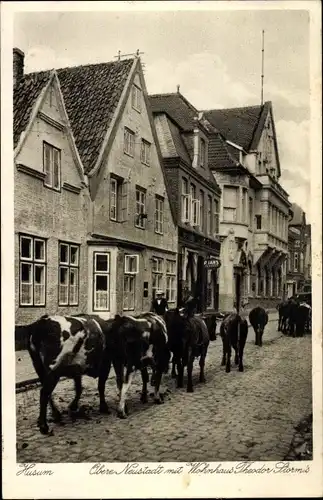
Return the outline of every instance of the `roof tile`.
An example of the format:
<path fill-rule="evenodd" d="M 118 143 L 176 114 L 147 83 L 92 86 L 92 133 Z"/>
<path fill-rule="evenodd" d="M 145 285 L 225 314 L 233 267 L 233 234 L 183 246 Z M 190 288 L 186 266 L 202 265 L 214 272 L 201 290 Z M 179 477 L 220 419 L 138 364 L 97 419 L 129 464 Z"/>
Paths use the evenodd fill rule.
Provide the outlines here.
<path fill-rule="evenodd" d="M 31 78 L 24 77 L 19 84 L 14 87 L 13 98 L 13 125 L 14 147 L 16 147 L 22 132 L 26 129 L 27 126 L 32 113 L 33 108 L 37 100 L 50 78 L 50 71 L 45 74 L 42 73 L 35 75 Z"/>
<path fill-rule="evenodd" d="M 119 101 L 134 61 L 134 59 L 126 59 L 121 61 L 58 69 L 57 72 L 67 112 L 71 125 L 76 144 L 86 173 L 94 167 L 102 146 L 103 141 Z M 49 78 L 50 71 L 26 74 L 22 82 L 23 89 L 17 88 L 17 96 L 14 100 L 15 113 L 14 118 L 14 135 L 19 137 L 21 131 L 25 129 L 34 103 L 41 89 L 32 82 L 44 81 Z M 24 106 L 24 101 L 29 88 L 33 90 L 28 97 L 28 106 Z M 27 110 L 26 116 L 22 121 L 21 116 Z"/>
<path fill-rule="evenodd" d="M 153 113 L 165 113 L 180 126 L 183 131 L 191 131 L 194 127 L 194 119 L 198 114 L 198 110 L 191 104 L 179 93 L 171 93 L 169 94 L 158 94 L 149 96 L 150 105 Z"/>
<path fill-rule="evenodd" d="M 250 148 L 254 134 L 259 122 L 263 107 L 259 105 L 257 106 L 250 106 L 246 107 L 212 110 L 205 111 L 206 118 L 218 129 L 225 138 L 237 144 L 247 150 Z"/>

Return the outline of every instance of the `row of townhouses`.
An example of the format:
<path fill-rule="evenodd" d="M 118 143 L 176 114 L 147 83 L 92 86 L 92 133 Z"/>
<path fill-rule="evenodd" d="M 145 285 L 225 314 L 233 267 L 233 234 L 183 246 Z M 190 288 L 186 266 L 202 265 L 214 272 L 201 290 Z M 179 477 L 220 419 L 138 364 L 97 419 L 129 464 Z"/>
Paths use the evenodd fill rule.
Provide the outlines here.
<path fill-rule="evenodd" d="M 14 48 L 14 135 L 16 325 L 31 321 L 45 312 L 67 314 L 79 312 L 101 313 L 109 317 L 119 313 L 148 311 L 157 288 L 164 290 L 170 307 L 182 304 L 189 293 L 200 297 L 199 311 L 227 310 L 242 302 L 276 301 L 287 293 L 286 284 L 289 224 L 294 214 L 286 192 L 279 183 L 281 172 L 271 103 L 243 108 L 199 111 L 178 90 L 171 94 L 148 95 L 140 58 L 136 57 L 113 62 L 24 74 L 24 53 Z"/>
<path fill-rule="evenodd" d="M 307 292 L 311 292 L 311 226 L 306 223 L 306 214 L 299 205 L 293 203 L 292 205 L 293 217 L 289 224 L 288 243 L 289 252 L 287 262 L 287 296 L 290 297 L 302 291 Z"/>

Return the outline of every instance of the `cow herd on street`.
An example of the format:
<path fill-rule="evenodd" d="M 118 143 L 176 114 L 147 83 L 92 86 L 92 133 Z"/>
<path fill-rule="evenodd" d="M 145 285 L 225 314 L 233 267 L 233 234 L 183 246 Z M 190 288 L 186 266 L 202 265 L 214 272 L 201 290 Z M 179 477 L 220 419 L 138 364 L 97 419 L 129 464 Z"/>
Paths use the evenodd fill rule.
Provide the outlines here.
<path fill-rule="evenodd" d="M 141 371 L 142 382 L 141 402 L 145 404 L 148 400 L 149 368 L 152 374 L 150 382 L 154 389 L 153 399 L 156 404 L 163 404 L 163 396 L 160 391 L 163 374 L 168 373 L 170 361 L 172 365 L 172 377 L 176 378 L 178 388 L 184 387 L 184 367 L 187 371 L 187 392 L 194 392 L 192 375 L 194 360 L 199 357 L 200 374 L 199 379 L 200 383 L 205 383 L 205 362 L 210 341 L 216 340 L 216 331 L 217 321 L 221 321 L 220 332 L 223 348 L 222 364 L 228 374 L 231 369 L 231 352 L 233 347 L 235 354 L 235 363 L 240 371 L 244 372 L 243 355 L 248 333 L 248 323 L 246 318 L 236 312 L 208 315 L 196 314 L 191 307 L 169 310 L 162 316 L 149 312 L 134 316 L 117 316 L 107 320 L 96 314 L 82 314 L 71 316 L 45 315 L 33 323 L 23 327 L 28 343 L 28 350 L 35 370 L 41 383 L 40 396 L 40 409 L 37 424 L 42 434 L 48 434 L 47 407 L 50 405 L 54 422 L 61 422 L 62 416 L 54 402 L 52 394 L 60 378 L 66 377 L 74 380 L 75 396 L 69 407 L 70 416 L 74 419 L 78 416 L 78 405 L 82 392 L 82 375 L 98 378 L 99 406 L 101 414 L 110 412 L 105 396 L 105 387 L 112 365 L 115 371 L 118 396 L 117 414 L 121 418 L 126 418 L 128 413 L 127 396 L 136 372 Z M 278 328 L 291 335 L 299 335 L 301 326 L 305 329 L 308 324 L 309 309 L 298 303 L 294 308 L 289 302 L 287 307 L 285 303 L 277 306 L 279 313 L 279 323 Z M 255 344 L 261 348 L 264 329 L 268 321 L 268 315 L 262 307 L 256 307 L 249 313 L 249 321 L 255 332 Z"/>

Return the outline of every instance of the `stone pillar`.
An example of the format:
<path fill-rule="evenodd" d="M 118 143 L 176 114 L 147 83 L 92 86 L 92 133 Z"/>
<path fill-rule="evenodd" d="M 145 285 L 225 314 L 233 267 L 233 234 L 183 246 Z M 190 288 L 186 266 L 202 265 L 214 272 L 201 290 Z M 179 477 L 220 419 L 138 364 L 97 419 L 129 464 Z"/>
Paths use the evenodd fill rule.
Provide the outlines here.
<path fill-rule="evenodd" d="M 234 285 L 235 287 L 233 272 L 233 260 L 231 260 L 229 249 L 230 243 L 229 238 L 221 238 L 221 266 L 219 269 L 219 309 L 226 311 L 232 310 L 233 306 L 234 294 Z"/>
<path fill-rule="evenodd" d="M 277 273 L 276 269 L 273 269 L 273 297 L 277 296 Z"/>
<path fill-rule="evenodd" d="M 242 194 L 243 194 L 242 188 L 240 185 L 238 188 L 238 194 L 239 198 L 238 205 L 237 221 L 243 221 L 243 198 Z"/>
<path fill-rule="evenodd" d="M 273 295 L 273 272 L 274 271 L 270 270 L 269 281 L 269 296 L 272 297 Z"/>

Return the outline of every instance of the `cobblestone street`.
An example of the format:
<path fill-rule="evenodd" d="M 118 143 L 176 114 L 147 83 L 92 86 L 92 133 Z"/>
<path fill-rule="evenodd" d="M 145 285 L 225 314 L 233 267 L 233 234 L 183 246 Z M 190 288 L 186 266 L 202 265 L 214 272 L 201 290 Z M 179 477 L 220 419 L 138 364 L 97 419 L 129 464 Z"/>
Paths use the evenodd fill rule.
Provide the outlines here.
<path fill-rule="evenodd" d="M 39 407 L 39 389 L 17 394 L 17 462 L 86 462 L 145 461 L 193 461 L 282 460 L 288 451 L 294 432 L 293 426 L 312 411 L 311 366 L 311 337 L 295 338 L 275 337 L 277 322 L 270 322 L 265 333 L 263 349 L 253 344 L 254 334 L 249 329 L 249 340 L 245 349 L 245 372 L 240 374 L 234 366 L 230 374 L 225 374 L 224 367 L 220 367 L 222 348 L 220 338 L 211 343 L 206 364 L 206 385 L 198 384 L 198 361 L 194 364 L 195 392 L 189 395 L 184 388 L 175 390 L 175 383 L 168 374 L 164 379 L 165 405 L 155 406 L 152 401 L 143 406 L 139 401 L 140 379 L 139 373 L 129 393 L 129 416 L 127 420 L 121 420 L 116 417 L 116 396 L 115 379 L 110 379 L 107 384 L 106 394 L 112 410 L 109 416 L 98 414 L 98 398 L 95 380 L 83 377 L 84 389 L 81 401 L 88 409 L 91 420 L 79 420 L 73 424 L 64 413 L 64 425 L 50 424 L 55 432 L 53 436 L 42 436 L 36 426 Z M 60 381 L 55 391 L 56 400 L 61 410 L 66 410 L 74 392 L 72 380 Z"/>

